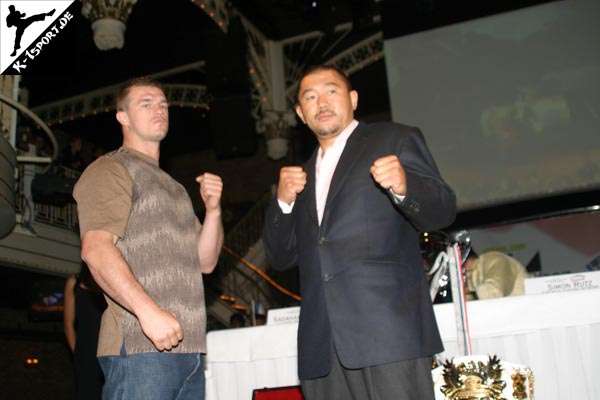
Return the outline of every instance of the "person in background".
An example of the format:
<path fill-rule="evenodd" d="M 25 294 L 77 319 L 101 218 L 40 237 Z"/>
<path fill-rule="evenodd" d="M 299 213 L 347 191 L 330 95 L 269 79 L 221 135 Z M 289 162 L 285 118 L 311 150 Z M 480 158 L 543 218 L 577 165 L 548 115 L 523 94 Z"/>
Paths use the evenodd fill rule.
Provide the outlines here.
<path fill-rule="evenodd" d="M 63 151 L 61 155 L 61 161 L 62 165 L 68 168 L 78 171 L 83 171 L 85 166 L 84 161 L 82 155 L 82 142 L 81 138 L 77 137 L 70 138 L 69 145 Z"/>
<path fill-rule="evenodd" d="M 51 153 L 51 151 L 49 148 L 48 141 L 47 141 L 45 136 L 41 134 L 37 134 L 33 136 L 32 145 L 36 146 L 35 147 L 35 152 L 37 156 L 44 157 L 49 157 Z"/>
<path fill-rule="evenodd" d="M 467 299 L 478 299 L 482 300 L 500 297 L 522 295 L 524 294 L 524 280 L 527 276 L 527 272 L 524 266 L 517 260 L 503 253 L 496 251 L 486 252 L 479 256 L 472 248 L 464 264 L 466 279 L 466 289 L 468 293 Z"/>
<path fill-rule="evenodd" d="M 255 320 L 255 326 L 261 326 L 266 325 L 267 319 L 267 318 L 265 315 L 261 314 L 255 314 L 254 318 Z"/>
<path fill-rule="evenodd" d="M 64 292 L 64 330 L 68 345 L 73 355 L 73 359 L 75 378 L 75 400 L 90 400 L 101 399 L 104 377 L 96 356 L 101 318 L 107 305 L 101 290 L 93 279 L 87 267 L 84 263 L 79 274 L 69 276 L 66 281 Z"/>
<path fill-rule="evenodd" d="M 263 241 L 270 264 L 277 271 L 299 266 L 302 299 L 298 333 L 298 372 L 306 400 L 421 400 L 434 398 L 431 370 L 432 356 L 443 349 L 420 256 L 418 232 L 439 229 L 453 222 L 456 211 L 456 199 L 453 191 L 443 180 L 419 129 L 389 122 L 370 124 L 353 119 L 359 97 L 343 72 L 332 66 L 321 65 L 309 68 L 299 80 L 296 113 L 316 136 L 319 145 L 305 165 L 284 167 L 280 170 L 278 189 L 266 213 Z"/>
<path fill-rule="evenodd" d="M 235 313 L 231 315 L 230 320 L 230 328 L 236 328 L 245 327 L 246 322 L 244 316 L 239 313 Z"/>

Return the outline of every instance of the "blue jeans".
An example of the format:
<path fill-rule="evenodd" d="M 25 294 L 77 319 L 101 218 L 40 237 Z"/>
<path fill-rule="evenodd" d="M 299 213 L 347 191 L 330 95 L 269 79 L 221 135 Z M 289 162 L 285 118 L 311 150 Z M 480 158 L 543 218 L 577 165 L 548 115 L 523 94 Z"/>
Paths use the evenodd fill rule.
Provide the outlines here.
<path fill-rule="evenodd" d="M 98 358 L 105 377 L 105 382 L 102 393 L 102 399 L 107 400 L 125 399 L 130 400 L 164 400 L 168 399 L 179 400 L 205 400 L 205 380 L 203 355 L 199 353 L 193 354 L 173 354 L 166 352 L 147 353 L 126 355 L 122 347 L 121 356 L 103 356 Z"/>

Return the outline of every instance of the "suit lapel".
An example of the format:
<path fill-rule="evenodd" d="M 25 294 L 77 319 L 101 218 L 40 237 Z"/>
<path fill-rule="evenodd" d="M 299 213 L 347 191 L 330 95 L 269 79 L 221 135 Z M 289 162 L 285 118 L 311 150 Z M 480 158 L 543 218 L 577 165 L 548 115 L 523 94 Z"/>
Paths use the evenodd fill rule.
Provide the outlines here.
<path fill-rule="evenodd" d="M 336 167 L 331 182 L 327 198 L 324 212 L 323 221 L 325 221 L 325 216 L 330 205 L 334 200 L 352 168 L 360 156 L 366 144 L 366 124 L 360 122 L 356 129 L 351 135 L 348 140 Z"/>
<path fill-rule="evenodd" d="M 310 217 L 314 224 L 318 226 L 318 219 L 316 205 L 315 171 L 316 162 L 316 158 L 318 153 L 318 145 L 314 151 L 312 155 L 309 159 L 304 165 L 304 169 L 307 174 L 307 182 L 303 194 L 307 196 L 303 203 Z"/>

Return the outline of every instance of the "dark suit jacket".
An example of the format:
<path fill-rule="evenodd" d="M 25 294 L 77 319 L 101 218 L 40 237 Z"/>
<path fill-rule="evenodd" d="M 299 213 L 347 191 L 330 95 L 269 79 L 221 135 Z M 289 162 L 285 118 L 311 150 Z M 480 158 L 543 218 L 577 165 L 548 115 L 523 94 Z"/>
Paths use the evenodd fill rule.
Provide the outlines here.
<path fill-rule="evenodd" d="M 420 131 L 416 128 L 390 123 L 369 124 L 360 123 L 347 142 L 332 179 L 321 225 L 318 224 L 315 194 L 315 173 L 316 151 L 303 167 L 307 174 L 307 183 L 303 192 L 298 195 L 291 214 L 283 214 L 275 197 L 267 212 L 263 241 L 272 267 L 279 271 L 299 265 L 302 302 L 298 335 L 299 377 L 304 380 L 325 376 L 330 369 L 333 344 L 343 365 L 353 369 L 428 356 L 443 351 L 419 251 L 418 231 L 434 230 L 449 225 L 455 218 L 456 204 L 454 192 L 442 179 Z M 407 195 L 399 205 L 394 202 L 391 195 L 373 180 L 369 170 L 375 160 L 391 154 L 397 154 L 406 171 Z"/>

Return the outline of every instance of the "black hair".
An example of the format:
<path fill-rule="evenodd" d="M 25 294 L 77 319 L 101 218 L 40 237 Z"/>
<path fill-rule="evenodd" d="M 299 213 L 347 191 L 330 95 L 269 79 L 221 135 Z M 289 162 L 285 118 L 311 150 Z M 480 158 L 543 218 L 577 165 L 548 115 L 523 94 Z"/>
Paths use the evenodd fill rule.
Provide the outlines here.
<path fill-rule="evenodd" d="M 309 67 L 303 72 L 298 81 L 298 86 L 297 91 L 296 98 L 299 99 L 300 93 L 300 88 L 302 80 L 307 76 L 316 73 L 327 71 L 331 71 L 335 73 L 342 79 L 346 86 L 348 91 L 351 91 L 352 89 L 351 83 L 348 77 L 341 69 L 337 67 L 332 65 L 322 64 L 314 65 Z"/>

